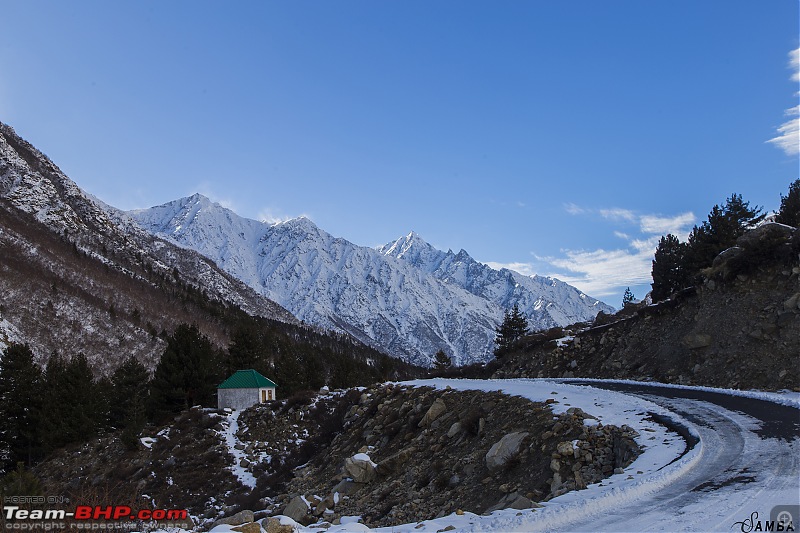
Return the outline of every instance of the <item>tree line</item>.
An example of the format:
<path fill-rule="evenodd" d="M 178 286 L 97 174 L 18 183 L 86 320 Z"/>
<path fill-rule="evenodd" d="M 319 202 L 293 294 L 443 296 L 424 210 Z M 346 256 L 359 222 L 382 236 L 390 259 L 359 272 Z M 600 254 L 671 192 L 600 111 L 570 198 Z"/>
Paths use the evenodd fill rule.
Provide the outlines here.
<path fill-rule="evenodd" d="M 738 238 L 748 230 L 764 220 L 765 214 L 762 207 L 756 206 L 751 207 L 750 202 L 742 200 L 742 196 L 734 193 L 726 201 L 723 205 L 714 205 L 705 221 L 694 226 L 686 242 L 682 242 L 676 235 L 668 234 L 660 239 L 652 263 L 652 298 L 653 302 L 664 300 L 676 291 L 695 285 L 701 280 L 700 271 L 711 265 L 715 257 L 721 252 L 735 245 Z M 775 218 L 776 222 L 796 227 L 800 224 L 800 178 L 791 184 L 787 196 L 781 195 L 781 206 Z"/>
<path fill-rule="evenodd" d="M 109 377 L 95 377 L 85 355 L 79 353 L 69 359 L 53 354 L 43 368 L 36 364 L 34 354 L 26 344 L 11 344 L 1 353 L 0 374 L 0 473 L 9 472 L 20 462 L 31 465 L 43 459 L 48 453 L 65 445 L 87 441 L 101 434 L 118 431 L 124 444 L 132 449 L 138 446 L 138 438 L 147 423 L 164 423 L 191 406 L 216 407 L 216 387 L 235 370 L 253 368 L 278 383 L 278 394 L 285 398 L 298 390 L 318 389 L 324 385 L 342 388 L 413 376 L 415 368 L 369 348 L 334 334 L 322 334 L 300 327 L 249 317 L 235 327 L 227 350 L 218 349 L 195 325 L 182 324 L 166 337 L 166 347 L 152 375 L 144 365 L 133 357 L 126 358 Z"/>

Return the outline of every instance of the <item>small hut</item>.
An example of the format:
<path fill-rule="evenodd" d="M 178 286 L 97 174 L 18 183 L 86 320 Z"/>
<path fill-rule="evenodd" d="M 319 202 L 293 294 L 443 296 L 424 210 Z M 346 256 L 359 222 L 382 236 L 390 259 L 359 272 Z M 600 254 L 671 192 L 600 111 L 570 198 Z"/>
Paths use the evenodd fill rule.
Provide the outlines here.
<path fill-rule="evenodd" d="M 218 409 L 229 408 L 236 410 L 241 410 L 256 404 L 276 399 L 276 384 L 253 369 L 239 370 L 224 381 L 217 387 Z"/>

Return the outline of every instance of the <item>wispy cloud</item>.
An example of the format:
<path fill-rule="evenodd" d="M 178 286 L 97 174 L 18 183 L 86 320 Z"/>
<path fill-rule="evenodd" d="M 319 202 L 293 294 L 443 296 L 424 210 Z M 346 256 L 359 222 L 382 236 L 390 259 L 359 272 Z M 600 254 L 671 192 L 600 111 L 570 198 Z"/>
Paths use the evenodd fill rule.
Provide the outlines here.
<path fill-rule="evenodd" d="M 574 215 L 585 214 L 586 210 L 573 203 L 565 203 L 564 208 L 567 213 Z"/>
<path fill-rule="evenodd" d="M 534 266 L 532 263 L 518 262 L 506 263 L 490 262 L 485 263 L 492 268 L 498 270 L 505 268 L 509 270 L 515 271 L 524 275 L 531 276 L 535 275 L 536 271 Z"/>
<path fill-rule="evenodd" d="M 537 273 L 557 278 L 575 286 L 586 293 L 600 298 L 617 295 L 626 287 L 648 285 L 651 281 L 652 259 L 660 237 L 668 232 L 685 239 L 696 219 L 695 214 L 688 212 L 674 215 L 642 214 L 633 210 L 613 207 L 600 209 L 583 207 L 573 203 L 564 204 L 564 210 L 574 216 L 598 216 L 614 224 L 623 224 L 625 229 L 613 229 L 613 235 L 622 240 L 624 245 L 610 249 L 565 249 L 557 256 L 535 256 L 536 262 L 488 263 L 492 268 L 506 268 L 528 275 Z"/>
<path fill-rule="evenodd" d="M 798 155 L 800 152 L 800 106 L 796 106 L 785 111 L 785 116 L 792 117 L 777 128 L 778 135 L 767 141 L 777 146 L 790 156 Z M 791 80 L 796 82 L 800 82 L 800 48 L 789 52 L 789 66 L 792 70 Z M 796 95 L 800 95 L 800 91 Z"/>
<path fill-rule="evenodd" d="M 639 218 L 640 228 L 642 233 L 662 235 L 670 233 L 680 237 L 685 238 L 689 228 L 694 224 L 695 216 L 692 212 L 688 212 L 669 217 L 657 215 L 643 215 Z"/>
<path fill-rule="evenodd" d="M 598 249 L 596 250 L 564 250 L 564 257 L 552 257 L 542 258 L 551 265 L 562 271 L 548 274 L 577 287 L 588 294 L 599 297 L 609 296 L 617 293 L 621 287 L 649 284 L 652 258 L 652 251 L 622 249 L 610 250 Z"/>
<path fill-rule="evenodd" d="M 599 212 L 602 217 L 611 220 L 622 220 L 633 221 L 637 218 L 633 211 L 627 209 L 615 208 L 609 209 L 600 209 Z"/>
<path fill-rule="evenodd" d="M 273 208 L 267 207 L 261 210 L 257 215 L 257 220 L 270 224 L 275 224 L 285 222 L 292 219 L 297 217 L 286 215 Z M 308 216 L 306 215 L 298 215 L 301 216 Z"/>

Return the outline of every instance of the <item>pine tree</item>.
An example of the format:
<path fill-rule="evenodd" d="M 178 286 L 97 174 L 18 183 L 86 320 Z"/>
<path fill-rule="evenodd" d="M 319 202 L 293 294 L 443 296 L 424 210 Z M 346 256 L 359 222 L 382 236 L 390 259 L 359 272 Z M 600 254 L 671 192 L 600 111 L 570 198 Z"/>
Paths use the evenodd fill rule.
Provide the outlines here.
<path fill-rule="evenodd" d="M 495 355 L 497 357 L 504 355 L 514 342 L 528 333 L 528 321 L 520 311 L 516 303 L 510 312 L 506 311 L 504 314 L 504 319 L 502 323 L 496 330 L 497 335 L 495 341 L 496 346 Z"/>
<path fill-rule="evenodd" d="M 114 372 L 111 379 L 112 387 L 110 413 L 110 421 L 113 426 L 122 429 L 122 439 L 127 447 L 132 448 L 136 445 L 136 438 L 146 422 L 146 409 L 148 396 L 149 374 L 145 366 L 135 358 L 131 356 Z"/>
<path fill-rule="evenodd" d="M 243 324 L 238 326 L 232 335 L 228 350 L 228 356 L 226 360 L 226 370 L 229 375 L 239 370 L 255 368 L 262 357 L 264 350 L 263 342 L 254 326 L 249 324 Z"/>
<path fill-rule="evenodd" d="M 764 219 L 763 208 L 758 206 L 751 208 L 749 202 L 743 201 L 741 195 L 733 194 L 726 201 L 724 206 L 715 205 L 701 226 L 695 226 L 689 236 L 684 265 L 691 278 L 696 277 L 700 270 L 710 266 L 716 256 L 726 249 L 735 245 L 738 238 L 746 231 Z"/>
<path fill-rule="evenodd" d="M 444 370 L 450 367 L 452 364 L 451 358 L 440 348 L 436 353 L 434 357 L 434 365 L 437 370 Z"/>
<path fill-rule="evenodd" d="M 94 436 L 104 421 L 104 414 L 102 408 L 102 399 L 94 381 L 92 372 L 85 355 L 81 353 L 75 356 L 68 362 L 55 353 L 48 362 L 45 372 L 45 388 L 43 414 L 44 441 L 50 448 L 57 448 L 71 443 L 84 441 Z"/>
<path fill-rule="evenodd" d="M 33 355 L 28 345 L 10 344 L 3 352 L 0 364 L 0 416 L 4 422 L 0 426 L 0 444 L 6 451 L 5 464 L 0 464 L 0 473 L 13 467 L 17 462 L 24 462 L 30 465 L 41 454 L 41 435 L 39 430 L 41 413 L 42 372 L 34 362 Z"/>
<path fill-rule="evenodd" d="M 149 410 L 151 415 L 157 419 L 177 413 L 194 405 L 212 406 L 216 389 L 222 375 L 219 366 L 219 356 L 208 338 L 200 332 L 196 325 L 181 324 L 176 328 L 175 332 L 167 337 L 167 346 L 155 370 L 150 387 Z"/>
<path fill-rule="evenodd" d="M 781 203 L 779 211 L 775 219 L 779 223 L 795 227 L 800 227 L 800 178 L 790 184 L 788 195 L 784 197 L 781 193 Z"/>
<path fill-rule="evenodd" d="M 630 287 L 627 287 L 623 295 L 622 304 L 623 308 L 627 307 L 629 305 L 635 301 L 635 297 L 631 290 L 630 291 Z"/>
<path fill-rule="evenodd" d="M 653 281 L 651 294 L 653 301 L 660 301 L 668 297 L 672 293 L 689 285 L 689 281 L 684 264 L 687 244 L 680 242 L 676 236 L 669 234 L 660 238 L 652 263 L 652 275 Z"/>

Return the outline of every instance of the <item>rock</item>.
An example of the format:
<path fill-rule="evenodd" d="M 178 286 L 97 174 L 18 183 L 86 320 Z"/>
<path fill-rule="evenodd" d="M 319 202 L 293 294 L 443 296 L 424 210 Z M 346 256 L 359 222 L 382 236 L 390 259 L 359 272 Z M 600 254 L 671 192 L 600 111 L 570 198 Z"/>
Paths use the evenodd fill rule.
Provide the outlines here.
<path fill-rule="evenodd" d="M 376 472 L 380 477 L 385 477 L 397 472 L 406 465 L 407 461 L 414 455 L 414 448 L 408 447 L 385 459 L 376 467 Z"/>
<path fill-rule="evenodd" d="M 298 522 L 305 520 L 309 509 L 305 501 L 299 496 L 295 496 L 283 510 L 283 514 Z"/>
<path fill-rule="evenodd" d="M 253 522 L 254 520 L 254 515 L 253 511 L 248 510 L 244 510 L 232 516 L 223 518 L 218 520 L 213 523 L 211 529 L 219 525 L 228 525 L 235 526 Z"/>
<path fill-rule="evenodd" d="M 527 432 L 515 432 L 507 434 L 503 437 L 490 448 L 485 457 L 487 467 L 491 470 L 496 470 L 505 466 L 518 455 L 524 439 L 530 434 Z"/>
<path fill-rule="evenodd" d="M 560 455 L 565 456 L 574 456 L 574 448 L 571 442 L 567 441 L 563 441 L 557 445 L 557 451 Z"/>
<path fill-rule="evenodd" d="M 348 475 L 357 483 L 368 483 L 375 480 L 377 478 L 376 465 L 364 454 L 359 454 L 346 459 L 344 468 Z"/>
<path fill-rule="evenodd" d="M 687 335 L 683 337 L 682 342 L 684 346 L 690 349 L 697 349 L 706 347 L 712 344 L 712 338 L 710 335 L 701 333 L 699 334 L 693 334 Z"/>
<path fill-rule="evenodd" d="M 261 521 L 262 526 L 267 533 L 293 533 L 295 528 L 291 525 L 282 525 L 280 519 L 276 517 L 269 517 Z"/>
<path fill-rule="evenodd" d="M 362 486 L 355 483 L 356 482 L 346 479 L 342 479 L 331 491 L 332 494 L 339 493 L 343 495 L 351 495 L 358 491 Z"/>
<path fill-rule="evenodd" d="M 429 426 L 440 416 L 448 409 L 445 403 L 441 398 L 437 398 L 425 414 L 422 420 L 419 422 L 418 427 L 424 427 Z"/>
<path fill-rule="evenodd" d="M 243 468 L 245 468 L 249 467 L 251 463 L 248 459 L 244 458 L 243 457 L 240 461 L 239 465 Z"/>
<path fill-rule="evenodd" d="M 232 530 L 243 533 L 261 533 L 261 526 L 257 523 L 249 523 L 239 526 L 233 527 Z"/>
<path fill-rule="evenodd" d="M 793 233 L 796 231 L 794 227 L 772 222 L 767 222 L 741 235 L 737 240 L 737 245 L 744 248 L 750 248 L 757 245 L 761 242 L 768 241 L 785 241 L 791 238 Z"/>
<path fill-rule="evenodd" d="M 447 433 L 447 437 L 451 438 L 457 435 L 461 432 L 462 428 L 461 422 L 456 422 L 451 425 L 451 426 Z"/>
<path fill-rule="evenodd" d="M 497 510 L 506 509 L 510 508 L 519 510 L 537 507 L 542 507 L 533 502 L 528 498 L 516 492 L 511 492 L 502 497 L 497 503 L 487 508 L 484 512 L 484 514 L 489 514 Z"/>
<path fill-rule="evenodd" d="M 800 309 L 800 293 L 796 293 L 785 301 L 783 305 L 785 311 L 794 311 Z"/>
<path fill-rule="evenodd" d="M 738 246 L 734 246 L 723 251 L 717 255 L 714 259 L 712 263 L 712 268 L 719 268 L 731 259 L 741 254 L 745 250 Z M 708 287 L 712 288 L 713 291 L 713 287 Z"/>

